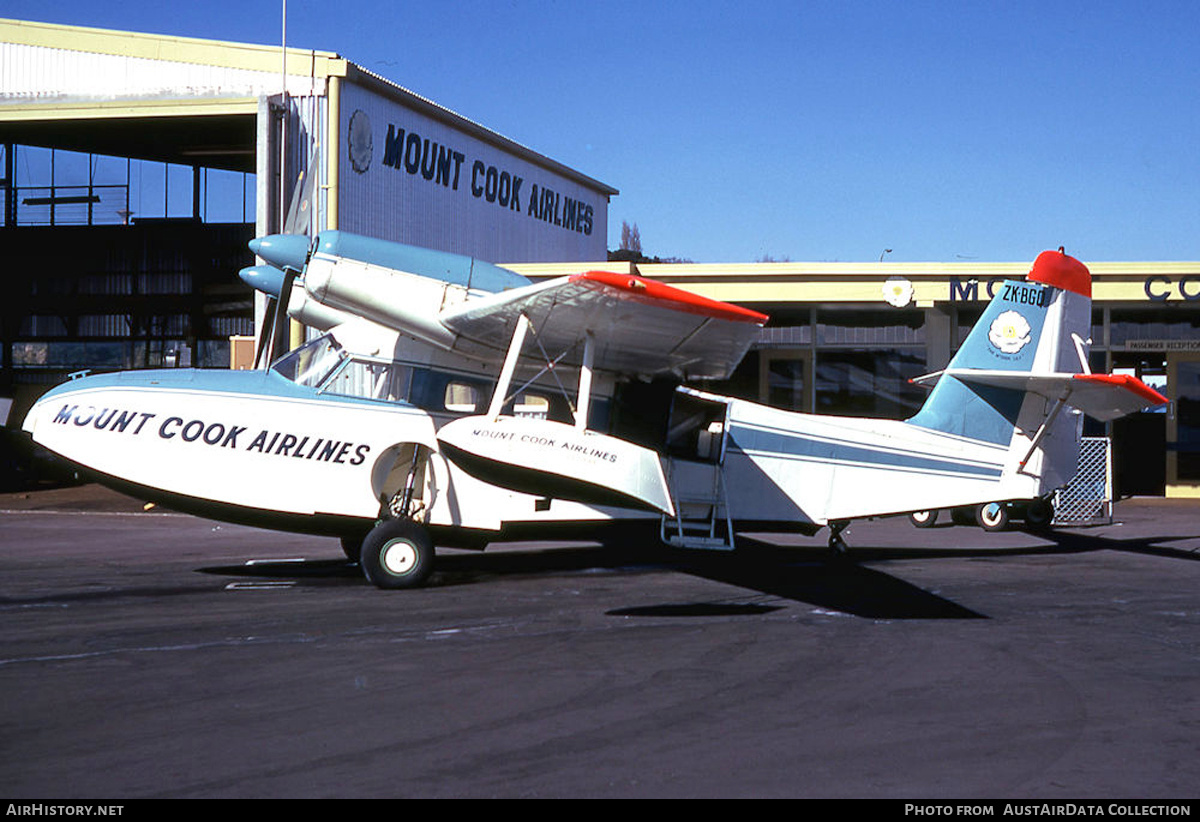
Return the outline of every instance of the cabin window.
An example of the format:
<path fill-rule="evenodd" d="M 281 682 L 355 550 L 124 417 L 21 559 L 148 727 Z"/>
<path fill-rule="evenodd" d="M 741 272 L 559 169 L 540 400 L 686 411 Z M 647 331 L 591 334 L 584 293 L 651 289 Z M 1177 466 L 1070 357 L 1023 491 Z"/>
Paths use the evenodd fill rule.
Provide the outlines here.
<path fill-rule="evenodd" d="M 458 381 L 451 381 L 446 385 L 443 403 L 444 408 L 452 413 L 472 414 L 482 410 L 481 401 L 482 393 L 476 385 Z"/>
<path fill-rule="evenodd" d="M 329 379 L 323 389 L 326 393 L 392 402 L 407 401 L 411 376 L 411 368 L 398 363 L 355 359 L 351 359 L 346 365 Z"/>
<path fill-rule="evenodd" d="M 525 390 L 504 405 L 502 413 L 517 417 L 572 424 L 575 422 L 574 410 L 569 400 L 558 392 L 543 392 L 536 390 Z M 592 406 L 594 410 L 601 399 L 595 397 Z M 596 420 L 596 414 L 592 413 L 592 420 Z"/>
<path fill-rule="evenodd" d="M 513 415 L 517 417 L 544 420 L 549 417 L 550 404 L 548 399 L 543 395 L 524 392 L 515 399 L 513 406 Z"/>
<path fill-rule="evenodd" d="M 493 384 L 488 380 L 418 368 L 413 370 L 411 380 L 410 401 L 415 405 L 433 413 L 478 414 L 487 410 Z"/>

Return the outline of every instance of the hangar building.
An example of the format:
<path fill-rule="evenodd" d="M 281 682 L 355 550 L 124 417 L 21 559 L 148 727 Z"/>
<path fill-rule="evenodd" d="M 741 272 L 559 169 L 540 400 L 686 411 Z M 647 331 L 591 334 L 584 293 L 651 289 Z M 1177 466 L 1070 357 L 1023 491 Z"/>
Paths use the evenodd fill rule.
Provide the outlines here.
<path fill-rule="evenodd" d="M 318 184 L 305 226 L 310 232 L 334 228 L 502 262 L 605 260 L 608 205 L 616 190 L 398 86 L 332 53 L 8 20 L 0 20 L 0 148 L 3 152 L 4 242 L 14 299 L 0 307 L 0 394 L 55 382 L 69 370 L 183 365 L 228 366 L 229 337 L 253 333 L 252 292 L 235 277 L 239 268 L 254 263 L 246 243 L 255 236 L 282 230 L 302 171 Z M 212 219 L 218 183 L 247 205 L 240 212 Z M 147 203 L 161 176 L 162 197 Z"/>
<path fill-rule="evenodd" d="M 537 278 L 571 272 L 606 259 L 607 204 L 617 191 L 330 53 L 245 44 L 0 20 L 0 149 L 3 153 L 4 242 L 11 298 L 0 304 L 0 396 L 16 396 L 10 423 L 34 395 L 72 370 L 189 365 L 228 367 L 230 336 L 254 333 L 251 291 L 233 275 L 251 260 L 246 241 L 283 225 L 299 172 L 310 170 L 319 184 L 308 227 L 341 229 L 481 257 Z M 760 310 L 773 319 L 732 381 L 713 388 L 800 411 L 906 417 L 924 396 L 907 379 L 944 366 L 1001 279 L 1025 276 L 1029 263 L 871 263 L 605 264 Z M 1196 262 L 1090 263 L 1095 278 L 1092 368 L 1137 374 L 1173 399 L 1170 409 L 1135 416 L 1098 432 L 1112 435 L 1119 493 L 1200 496 L 1200 263 Z M 241 188 L 242 213 L 222 213 L 212 204 L 217 187 Z M 161 204 L 146 202 L 147 179 L 162 180 Z M 104 158 L 118 158 L 117 172 L 106 179 Z M 38 181 L 28 171 L 35 160 L 45 166 Z"/>

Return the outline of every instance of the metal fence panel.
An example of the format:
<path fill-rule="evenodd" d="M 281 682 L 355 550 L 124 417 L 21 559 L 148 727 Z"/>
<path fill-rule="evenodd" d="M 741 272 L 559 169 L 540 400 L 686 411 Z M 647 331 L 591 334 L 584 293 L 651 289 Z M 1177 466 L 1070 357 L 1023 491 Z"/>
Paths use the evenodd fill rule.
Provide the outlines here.
<path fill-rule="evenodd" d="M 1055 493 L 1054 502 L 1055 513 L 1054 525 L 1108 524 L 1112 523 L 1112 503 L 1111 440 L 1107 437 L 1083 437 L 1080 444 L 1079 465 L 1077 474 L 1066 486 Z"/>

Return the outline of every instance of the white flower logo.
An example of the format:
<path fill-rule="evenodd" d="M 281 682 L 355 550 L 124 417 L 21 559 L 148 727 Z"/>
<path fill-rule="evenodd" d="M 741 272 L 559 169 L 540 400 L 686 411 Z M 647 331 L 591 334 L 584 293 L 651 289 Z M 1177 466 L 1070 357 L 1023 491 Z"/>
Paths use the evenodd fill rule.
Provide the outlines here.
<path fill-rule="evenodd" d="M 996 317 L 990 327 L 988 338 L 992 345 L 1005 354 L 1015 354 L 1027 345 L 1031 339 L 1030 335 L 1031 327 L 1029 323 L 1021 314 L 1014 310 L 1006 310 Z"/>
<path fill-rule="evenodd" d="M 883 295 L 886 302 L 895 307 L 906 307 L 913 299 L 913 286 L 909 280 L 897 277 L 887 279 L 883 286 Z"/>

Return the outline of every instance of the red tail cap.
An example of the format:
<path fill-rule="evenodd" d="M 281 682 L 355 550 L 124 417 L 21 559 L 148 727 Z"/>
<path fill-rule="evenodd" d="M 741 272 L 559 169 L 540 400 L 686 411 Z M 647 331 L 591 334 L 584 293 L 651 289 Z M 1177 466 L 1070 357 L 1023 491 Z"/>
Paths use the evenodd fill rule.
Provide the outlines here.
<path fill-rule="evenodd" d="M 1031 270 L 1027 276 L 1027 280 L 1042 283 L 1089 297 L 1091 297 L 1091 275 L 1087 267 L 1080 261 L 1068 255 L 1061 248 L 1057 251 L 1046 251 L 1041 253 L 1035 261 Z"/>

